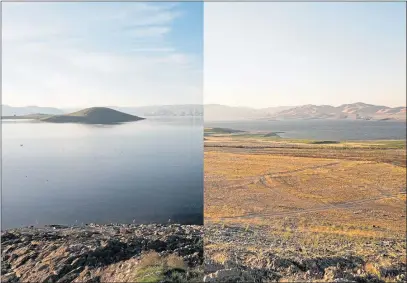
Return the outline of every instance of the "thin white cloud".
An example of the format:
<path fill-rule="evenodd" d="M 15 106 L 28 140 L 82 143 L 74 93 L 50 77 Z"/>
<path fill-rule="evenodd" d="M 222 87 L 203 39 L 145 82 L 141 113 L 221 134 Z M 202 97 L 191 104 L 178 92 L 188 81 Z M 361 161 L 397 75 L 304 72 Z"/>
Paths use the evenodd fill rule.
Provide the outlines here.
<path fill-rule="evenodd" d="M 127 30 L 128 31 L 124 32 L 126 36 L 130 36 L 136 38 L 156 37 L 161 37 L 169 33 L 172 30 L 168 27 L 160 26 L 154 26 L 150 27 L 139 27 Z"/>
<path fill-rule="evenodd" d="M 181 14 L 175 5 L 168 3 L 36 3 L 3 3 L 3 96 L 2 103 L 14 105 L 32 105 L 70 107 L 77 107 L 99 105 L 132 105 L 198 103 L 202 103 L 202 68 L 200 64 L 200 54 L 185 54 L 178 50 L 171 40 L 172 24 Z"/>
<path fill-rule="evenodd" d="M 130 51 L 139 52 L 175 52 L 175 49 L 173 48 L 135 48 Z"/>

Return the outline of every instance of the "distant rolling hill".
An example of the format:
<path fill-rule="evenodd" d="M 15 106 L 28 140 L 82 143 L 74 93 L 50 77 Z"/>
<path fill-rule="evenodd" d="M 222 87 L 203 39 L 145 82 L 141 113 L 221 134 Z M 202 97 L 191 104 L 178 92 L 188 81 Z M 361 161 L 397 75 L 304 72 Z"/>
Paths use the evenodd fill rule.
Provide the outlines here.
<path fill-rule="evenodd" d="M 55 115 L 64 114 L 64 111 L 60 109 L 51 107 L 28 106 L 20 107 L 15 107 L 7 105 L 2 104 L 1 110 L 2 110 L 1 116 L 19 116 L 35 114 L 40 114 L 38 113 L 44 114 Z"/>
<path fill-rule="evenodd" d="M 115 106 L 106 106 L 109 108 L 122 112 L 133 115 L 146 117 L 147 116 L 159 116 L 170 117 L 175 116 L 179 117 L 186 116 L 203 116 L 203 104 L 185 104 L 183 105 L 160 105 L 132 107 L 130 106 L 125 107 Z M 42 113 L 40 114 L 59 115 L 80 111 L 82 108 L 60 108 L 62 109 L 47 107 L 30 106 L 24 107 L 15 107 L 7 105 L 2 105 L 2 116 L 18 116 L 34 114 Z"/>
<path fill-rule="evenodd" d="M 183 105 L 162 105 L 154 106 L 132 107 L 111 107 L 114 109 L 125 112 L 131 114 L 146 116 L 203 116 L 203 106 L 198 104 L 187 104 Z"/>
<path fill-rule="evenodd" d="M 15 120 L 37 120 L 52 116 L 54 115 L 44 114 L 26 114 L 28 115 L 14 116 L 2 116 L 1 118 L 4 120 L 10 119 Z"/>
<path fill-rule="evenodd" d="M 108 106 L 109 108 L 126 113 L 139 116 L 162 116 L 166 117 L 181 116 L 203 116 L 203 106 L 198 104 L 186 104 L 184 105 L 166 105 L 146 106 L 132 107 Z M 80 109 L 62 109 L 66 112 L 72 112 Z"/>
<path fill-rule="evenodd" d="M 339 119 L 362 120 L 393 120 L 406 121 L 406 107 L 391 107 L 375 105 L 359 102 L 351 104 L 344 104 L 337 107 L 329 105 L 311 105 L 311 104 L 294 107 L 285 106 L 257 109 L 246 107 L 235 107 L 223 105 L 212 104 L 203 106 L 205 110 L 204 115 L 205 121 L 212 121 L 216 120 L 220 121 L 233 120 L 277 120 L 296 119 L 300 120 L 311 119 Z"/>
<path fill-rule="evenodd" d="M 281 111 L 272 116 L 273 118 L 280 119 L 340 119 L 363 120 L 406 120 L 406 107 L 391 107 L 368 104 L 360 102 L 350 104 L 344 104 L 336 107 L 328 105 L 304 105 Z"/>
<path fill-rule="evenodd" d="M 204 117 L 205 121 L 224 121 L 231 120 L 229 121 L 238 120 L 245 120 L 262 119 L 271 118 L 275 114 L 281 111 L 288 109 L 293 108 L 292 106 L 287 106 L 271 107 L 259 109 L 256 109 L 248 107 L 238 107 L 216 104 L 208 104 L 204 106 Z"/>
<path fill-rule="evenodd" d="M 68 114 L 51 116 L 40 119 L 40 121 L 54 123 L 72 123 L 95 124 L 113 124 L 127 122 L 143 120 L 143 118 L 125 113 L 112 109 L 104 107 L 91 107 L 93 108 L 88 108 L 75 112 Z"/>

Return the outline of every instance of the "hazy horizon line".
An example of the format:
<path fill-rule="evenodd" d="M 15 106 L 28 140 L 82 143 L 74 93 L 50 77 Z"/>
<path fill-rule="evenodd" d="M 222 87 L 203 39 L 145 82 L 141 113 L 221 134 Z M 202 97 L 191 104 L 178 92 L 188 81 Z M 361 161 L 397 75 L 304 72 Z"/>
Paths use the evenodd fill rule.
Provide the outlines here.
<path fill-rule="evenodd" d="M 154 107 L 171 106 L 189 106 L 196 105 L 203 106 L 214 105 L 230 107 L 239 108 L 247 108 L 259 110 L 268 108 L 289 107 L 298 107 L 307 105 L 324 106 L 329 106 L 338 107 L 343 105 L 352 104 L 356 104 L 361 103 L 370 105 L 387 107 L 391 108 L 406 107 L 406 105 L 393 106 L 374 104 L 365 102 L 357 101 L 358 102 L 347 103 L 343 103 L 338 105 L 328 104 L 311 104 L 289 105 L 274 105 L 262 107 L 256 107 L 240 105 L 236 105 L 215 103 L 205 103 L 201 104 L 195 103 L 196 104 L 191 103 L 181 104 L 153 104 L 136 106 L 134 105 L 106 105 L 100 106 L 102 105 L 88 106 L 55 106 L 23 105 L 25 106 L 17 105 L 19 106 L 8 104 L 2 103 L 1 106 L 18 107 L 22 108 L 25 107 L 39 107 L 45 108 L 68 109 L 79 108 L 83 109 L 97 107 L 104 107 L 109 108 L 113 107 L 126 108 Z"/>

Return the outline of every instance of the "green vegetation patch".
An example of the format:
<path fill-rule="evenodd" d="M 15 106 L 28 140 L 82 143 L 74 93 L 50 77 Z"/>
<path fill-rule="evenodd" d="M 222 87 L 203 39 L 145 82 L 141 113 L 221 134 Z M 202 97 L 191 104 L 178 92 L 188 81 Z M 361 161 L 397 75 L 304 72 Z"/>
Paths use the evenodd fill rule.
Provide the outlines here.
<path fill-rule="evenodd" d="M 294 139 L 284 138 L 277 134 L 282 132 L 274 132 L 274 134 L 269 134 L 265 135 L 264 133 L 246 133 L 237 135 L 233 135 L 233 138 L 240 139 L 252 139 L 266 141 L 276 141 L 282 143 L 296 143 L 311 144 L 318 141 L 306 139 Z"/>
<path fill-rule="evenodd" d="M 282 138 L 277 134 L 281 132 L 273 132 L 268 134 L 258 133 L 248 133 L 246 132 L 242 134 L 233 135 L 229 135 L 235 139 L 252 139 L 266 141 L 275 141 L 280 143 L 295 144 L 325 145 L 340 145 L 347 148 L 360 148 L 383 149 L 406 149 L 406 140 L 365 140 L 345 141 L 323 140 L 301 139 Z"/>
<path fill-rule="evenodd" d="M 133 281 L 136 282 L 192 282 L 201 279 L 197 277 L 201 274 L 197 271 L 189 270 L 183 259 L 175 254 L 171 254 L 167 256 L 161 256 L 156 252 L 149 252 L 142 257 L 138 266 L 135 271 Z"/>
<path fill-rule="evenodd" d="M 391 148 L 402 149 L 406 148 L 406 140 L 378 140 L 374 141 L 356 141 L 356 143 L 366 144 L 367 145 L 379 148 Z"/>
<path fill-rule="evenodd" d="M 165 278 L 163 266 L 150 266 L 142 268 L 141 268 L 137 270 L 136 275 L 134 279 L 134 282 L 157 282 L 161 281 Z"/>
<path fill-rule="evenodd" d="M 240 133 L 244 133 L 244 131 L 231 129 L 227 128 L 205 128 L 204 131 L 204 133 L 209 134 L 231 134 Z"/>
<path fill-rule="evenodd" d="M 311 141 L 310 144 L 338 144 L 341 142 L 339 141 L 331 141 L 323 140 L 321 141 Z"/>
<path fill-rule="evenodd" d="M 283 133 L 285 132 L 272 132 L 265 134 L 264 137 L 272 137 L 281 138 L 279 134 Z"/>

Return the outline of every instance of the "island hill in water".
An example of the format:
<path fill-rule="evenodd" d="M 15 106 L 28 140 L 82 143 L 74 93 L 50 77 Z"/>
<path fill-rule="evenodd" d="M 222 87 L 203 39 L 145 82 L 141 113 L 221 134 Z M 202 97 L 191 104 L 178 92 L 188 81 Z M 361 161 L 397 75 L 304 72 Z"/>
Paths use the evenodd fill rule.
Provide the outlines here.
<path fill-rule="evenodd" d="M 136 121 L 144 120 L 145 118 L 140 117 L 132 115 L 118 111 L 105 107 L 92 107 L 68 114 L 58 115 L 54 115 L 34 114 L 19 116 L 5 116 L 1 119 L 33 119 L 44 122 L 57 123 L 71 123 L 94 124 L 113 124 Z"/>

